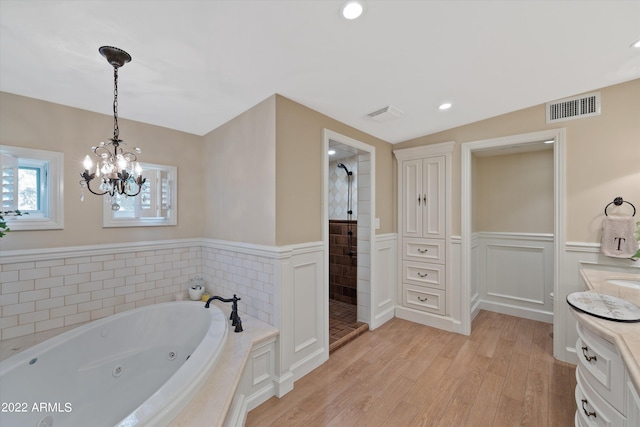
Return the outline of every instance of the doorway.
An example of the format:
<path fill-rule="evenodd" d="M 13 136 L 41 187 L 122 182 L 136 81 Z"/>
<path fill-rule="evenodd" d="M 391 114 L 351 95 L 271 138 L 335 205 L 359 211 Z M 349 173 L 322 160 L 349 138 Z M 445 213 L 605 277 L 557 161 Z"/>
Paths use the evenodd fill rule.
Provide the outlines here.
<path fill-rule="evenodd" d="M 474 299 L 477 298 L 473 274 L 474 252 L 473 172 L 474 154 L 485 153 L 491 150 L 508 148 L 515 151 L 527 149 L 545 141 L 553 141 L 553 232 L 552 237 L 553 259 L 552 263 L 553 287 L 554 296 L 563 296 L 560 286 L 560 274 L 563 264 L 562 259 L 565 243 L 565 184 L 564 171 L 565 129 L 553 129 L 551 130 L 465 143 L 461 147 L 462 202 L 461 213 L 462 244 L 461 255 L 461 286 L 463 298 L 462 329 L 465 334 L 470 334 L 474 308 Z M 563 336 L 566 321 L 559 311 L 560 304 L 553 304 L 554 356 L 558 358 L 559 354 L 562 350 Z"/>
<path fill-rule="evenodd" d="M 334 132 L 325 130 L 325 137 L 324 190 L 323 222 L 325 246 L 327 255 L 325 264 L 328 305 L 329 354 L 368 330 L 371 310 L 370 273 L 371 245 L 373 229 L 371 225 L 372 208 L 371 203 L 371 195 L 373 191 L 371 175 L 372 147 Z"/>

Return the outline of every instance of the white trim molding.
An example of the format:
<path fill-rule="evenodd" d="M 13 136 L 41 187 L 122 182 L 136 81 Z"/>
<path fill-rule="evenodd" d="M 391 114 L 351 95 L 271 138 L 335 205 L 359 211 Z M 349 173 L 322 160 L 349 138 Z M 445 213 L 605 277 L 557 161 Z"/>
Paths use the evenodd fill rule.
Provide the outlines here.
<path fill-rule="evenodd" d="M 472 179 L 471 162 L 473 152 L 481 150 L 548 140 L 554 140 L 554 258 L 553 267 L 554 294 L 558 296 L 563 295 L 566 280 L 564 268 L 565 264 L 564 258 L 566 233 L 566 187 L 565 156 L 566 132 L 563 128 L 542 131 L 463 143 L 461 147 L 461 229 L 462 233 L 461 282 L 462 297 L 465 301 L 465 309 L 463 313 L 463 329 L 466 333 L 470 333 L 471 325 L 472 296 L 471 291 L 472 247 Z M 562 304 L 554 304 L 554 357 L 563 360 L 567 359 L 565 349 L 568 345 L 564 340 L 567 324 L 565 315 L 567 308 Z"/>

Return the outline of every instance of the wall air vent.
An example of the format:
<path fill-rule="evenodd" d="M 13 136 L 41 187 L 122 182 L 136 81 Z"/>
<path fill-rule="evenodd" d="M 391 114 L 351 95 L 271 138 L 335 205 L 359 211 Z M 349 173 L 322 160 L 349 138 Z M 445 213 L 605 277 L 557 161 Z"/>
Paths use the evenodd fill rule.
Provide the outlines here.
<path fill-rule="evenodd" d="M 384 122 L 401 117 L 404 113 L 399 109 L 393 106 L 387 106 L 380 109 L 370 113 L 366 115 L 373 120 L 379 122 Z"/>
<path fill-rule="evenodd" d="M 601 115 L 600 100 L 600 92 L 595 92 L 587 94 L 563 99 L 547 103 L 546 106 L 546 124 L 570 120 L 592 116 Z"/>

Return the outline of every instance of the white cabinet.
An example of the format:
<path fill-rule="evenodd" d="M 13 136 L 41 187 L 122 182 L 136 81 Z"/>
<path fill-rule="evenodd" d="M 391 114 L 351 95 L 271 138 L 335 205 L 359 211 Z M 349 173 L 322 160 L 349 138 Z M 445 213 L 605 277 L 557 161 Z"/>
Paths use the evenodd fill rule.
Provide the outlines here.
<path fill-rule="evenodd" d="M 577 326 L 578 338 L 575 349 L 578 353 L 578 363 L 576 369 L 576 376 L 577 384 L 575 392 L 575 396 L 577 407 L 576 418 L 576 426 L 605 426 L 636 427 L 640 425 L 640 400 L 632 382 L 630 380 L 624 362 L 615 346 L 578 322 Z"/>
<path fill-rule="evenodd" d="M 626 404 L 627 426 L 640 426 L 640 397 L 633 384 L 627 375 L 625 383 L 626 387 Z"/>
<path fill-rule="evenodd" d="M 403 189 L 402 196 L 403 218 L 403 237 L 445 238 L 445 171 L 445 156 L 437 156 L 423 159 L 406 160 L 401 162 Z"/>
<path fill-rule="evenodd" d="M 437 327 L 429 320 L 432 315 L 447 316 L 447 293 L 449 280 L 448 255 L 450 244 L 450 194 L 451 154 L 455 143 L 449 142 L 419 147 L 397 150 L 393 151 L 398 161 L 398 228 L 400 235 L 398 241 L 398 304 L 396 316 Z"/>

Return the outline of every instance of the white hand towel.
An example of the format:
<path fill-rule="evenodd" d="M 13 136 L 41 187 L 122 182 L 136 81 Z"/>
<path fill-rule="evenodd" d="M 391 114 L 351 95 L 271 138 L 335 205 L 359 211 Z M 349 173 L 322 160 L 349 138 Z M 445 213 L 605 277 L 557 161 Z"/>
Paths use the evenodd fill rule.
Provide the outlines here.
<path fill-rule="evenodd" d="M 605 216 L 602 227 L 601 252 L 606 256 L 618 258 L 630 258 L 638 249 L 638 242 L 635 238 L 635 225 L 633 217 L 629 216 Z"/>

